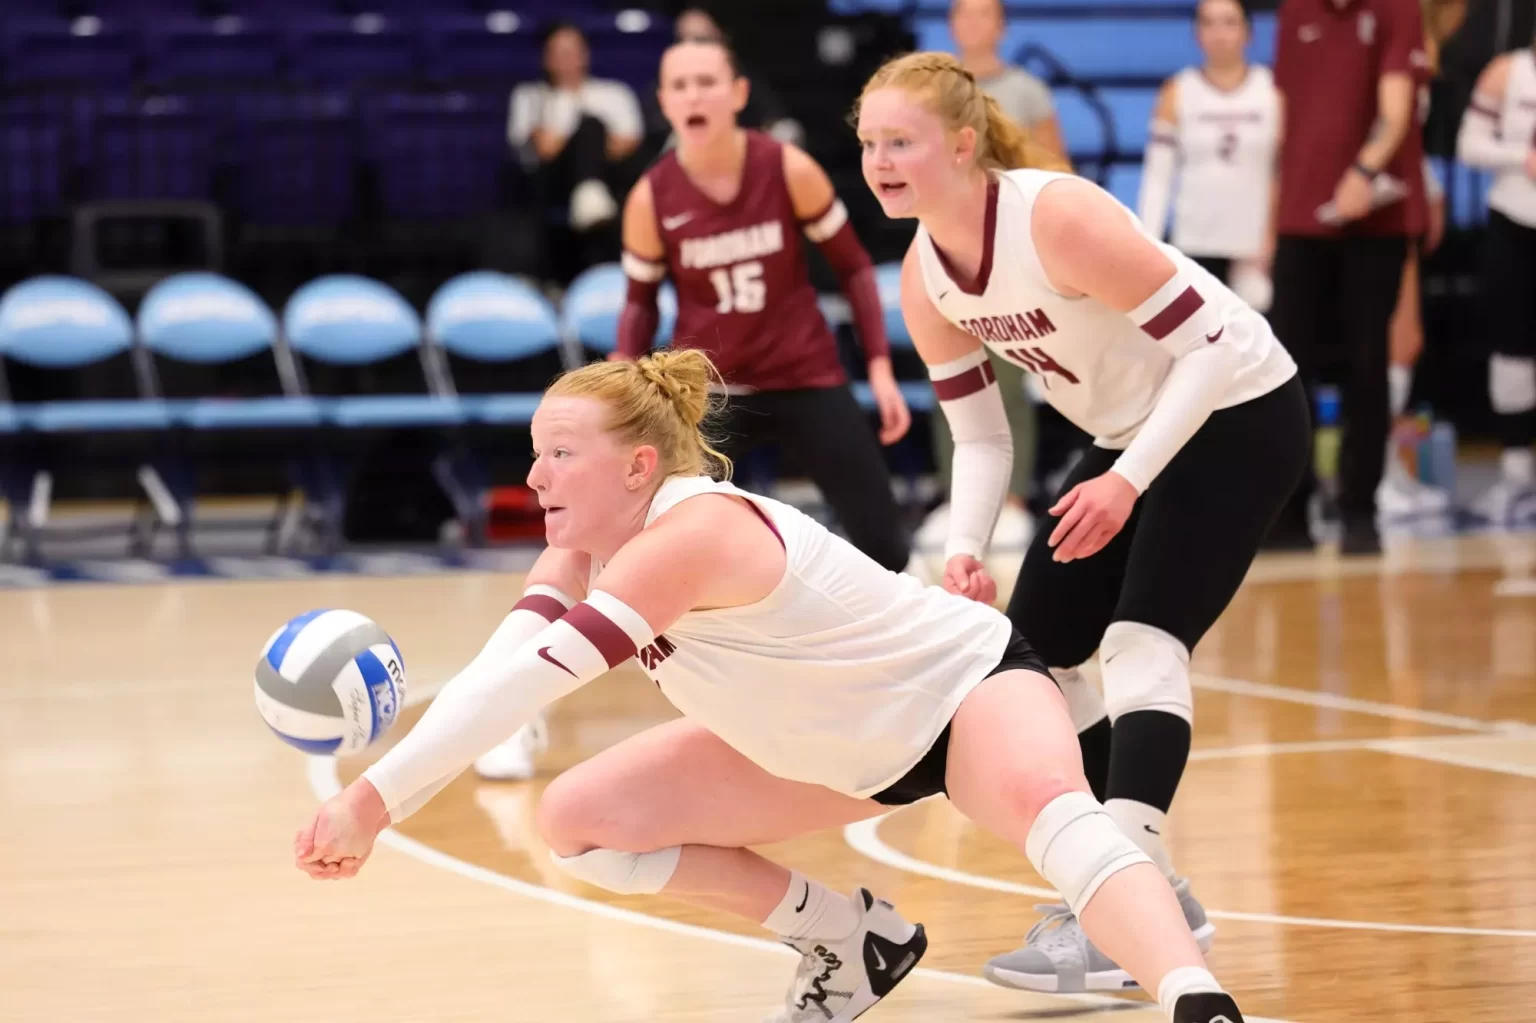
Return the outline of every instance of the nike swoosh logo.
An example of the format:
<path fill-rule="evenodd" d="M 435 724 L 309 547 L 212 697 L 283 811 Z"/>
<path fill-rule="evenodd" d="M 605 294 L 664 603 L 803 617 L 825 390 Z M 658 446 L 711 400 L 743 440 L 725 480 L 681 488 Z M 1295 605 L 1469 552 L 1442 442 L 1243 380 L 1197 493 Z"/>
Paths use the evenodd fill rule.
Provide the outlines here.
<path fill-rule="evenodd" d="M 941 292 L 938 296 L 938 300 L 942 301 L 949 293 L 948 289 L 947 291 Z"/>
<path fill-rule="evenodd" d="M 687 212 L 679 215 L 662 219 L 662 225 L 665 230 L 674 230 L 684 225 L 693 219 L 695 213 L 691 212 Z"/>
<path fill-rule="evenodd" d="M 798 913 L 804 910 L 808 902 L 809 892 L 808 881 L 806 884 L 804 895 L 800 904 L 796 908 L 795 912 Z"/>
<path fill-rule="evenodd" d="M 1221 338 L 1224 332 L 1224 325 L 1215 332 L 1211 334 L 1207 334 L 1205 338 L 1208 343 L 1215 343 Z"/>
<path fill-rule="evenodd" d="M 564 671 L 573 677 L 577 677 L 575 673 L 549 653 L 551 646 L 544 646 L 537 651 L 538 655 L 545 660 Z"/>
<path fill-rule="evenodd" d="M 1153 829 L 1148 825 L 1143 825 L 1145 831 L 1155 835 L 1160 835 L 1160 832 Z"/>
<path fill-rule="evenodd" d="M 877 970 L 882 971 L 886 970 L 887 965 L 877 946 L 872 945 L 871 949 Z"/>

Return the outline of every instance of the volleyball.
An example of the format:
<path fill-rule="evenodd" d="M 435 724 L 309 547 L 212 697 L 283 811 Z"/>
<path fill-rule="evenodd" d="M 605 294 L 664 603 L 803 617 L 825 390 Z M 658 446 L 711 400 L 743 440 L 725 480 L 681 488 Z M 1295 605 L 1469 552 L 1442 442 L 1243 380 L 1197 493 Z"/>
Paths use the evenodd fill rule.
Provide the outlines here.
<path fill-rule="evenodd" d="M 283 741 L 309 754 L 346 755 L 358 753 L 390 731 L 407 690 L 403 661 L 398 647 L 384 630 L 368 617 L 350 610 L 321 609 L 296 616 L 277 630 L 265 644 L 255 668 L 255 701 L 262 719 Z"/>

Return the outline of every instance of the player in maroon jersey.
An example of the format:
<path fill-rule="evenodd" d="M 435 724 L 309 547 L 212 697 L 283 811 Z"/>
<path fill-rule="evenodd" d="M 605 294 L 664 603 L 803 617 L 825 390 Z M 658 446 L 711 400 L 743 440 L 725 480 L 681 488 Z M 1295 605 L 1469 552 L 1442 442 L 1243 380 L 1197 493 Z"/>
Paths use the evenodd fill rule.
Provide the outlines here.
<path fill-rule="evenodd" d="M 656 294 L 663 279 L 670 276 L 677 291 L 679 311 L 672 344 L 705 350 L 720 370 L 732 396 L 724 425 L 726 453 L 737 459 L 759 440 L 776 439 L 797 460 L 824 495 L 846 534 L 859 549 L 890 570 L 901 571 L 909 560 L 910 544 L 896 507 L 882 451 L 854 398 L 832 334 L 818 306 L 800 233 L 818 245 L 839 277 L 867 358 L 868 376 L 881 416 L 880 442 L 895 443 L 910 426 L 910 415 L 894 379 L 872 265 L 822 167 L 802 150 L 738 126 L 736 118 L 749 93 L 727 47 L 715 41 L 687 41 L 669 48 L 662 62 L 658 98 L 678 143 L 649 170 L 628 196 L 623 217 L 624 267 L 630 282 L 615 357 L 632 358 L 650 350 L 659 319 Z"/>

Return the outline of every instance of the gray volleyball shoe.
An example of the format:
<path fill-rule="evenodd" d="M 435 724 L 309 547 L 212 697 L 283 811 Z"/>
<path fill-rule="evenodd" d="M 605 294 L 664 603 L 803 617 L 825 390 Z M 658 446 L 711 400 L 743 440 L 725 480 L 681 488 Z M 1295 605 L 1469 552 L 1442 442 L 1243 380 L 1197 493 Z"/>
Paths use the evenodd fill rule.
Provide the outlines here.
<path fill-rule="evenodd" d="M 896 912 L 890 903 L 880 900 L 861 887 L 851 896 L 860 918 L 858 926 L 846 938 L 830 941 L 813 938 L 786 940 L 802 957 L 784 1007 L 764 1023 L 850 1023 L 890 993 L 912 971 L 927 949 L 927 939 L 922 925 L 909 923 Z"/>
<path fill-rule="evenodd" d="M 1000 986 L 1042 992 L 1062 994 L 1133 989 L 1139 986 L 1133 978 L 1095 947 L 1068 906 L 1063 903 L 1035 905 L 1036 911 L 1045 914 L 1026 935 L 1023 948 L 993 958 L 983 968 L 984 977 Z M 1180 878 L 1174 884 L 1174 889 L 1191 931 L 1203 953 L 1209 950 L 1215 929 L 1200 903 L 1192 896 L 1188 879 Z"/>

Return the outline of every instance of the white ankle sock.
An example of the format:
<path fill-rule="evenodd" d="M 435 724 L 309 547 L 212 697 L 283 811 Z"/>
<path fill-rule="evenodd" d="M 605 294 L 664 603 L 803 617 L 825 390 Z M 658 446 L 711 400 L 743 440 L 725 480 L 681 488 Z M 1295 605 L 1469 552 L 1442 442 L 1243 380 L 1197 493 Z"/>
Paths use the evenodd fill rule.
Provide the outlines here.
<path fill-rule="evenodd" d="M 1505 480 L 1522 484 L 1530 484 L 1536 476 L 1536 457 L 1530 448 L 1507 448 L 1501 454 L 1501 475 Z"/>
<path fill-rule="evenodd" d="M 831 891 L 818 882 L 808 879 L 797 871 L 791 871 L 790 883 L 783 899 L 763 923 L 764 927 L 783 938 L 798 939 L 806 938 L 841 939 L 850 935 L 858 924 L 858 914 L 848 897 Z"/>
<path fill-rule="evenodd" d="M 1176 877 L 1169 852 L 1162 837 L 1166 822 L 1166 814 L 1154 807 L 1131 799 L 1113 798 L 1105 801 L 1104 806 L 1107 813 L 1124 834 L 1128 837 L 1145 853 L 1170 881 Z"/>
<path fill-rule="evenodd" d="M 1395 417 L 1403 414 L 1410 394 L 1412 379 L 1412 367 L 1393 364 L 1388 367 L 1389 394 L 1391 414 Z"/>
<path fill-rule="evenodd" d="M 1179 967 L 1166 974 L 1158 985 L 1157 994 L 1158 1003 L 1169 1020 L 1174 1020 L 1174 1008 L 1179 998 L 1187 994 L 1202 993 L 1225 993 L 1221 986 L 1207 969 L 1196 967 Z"/>

